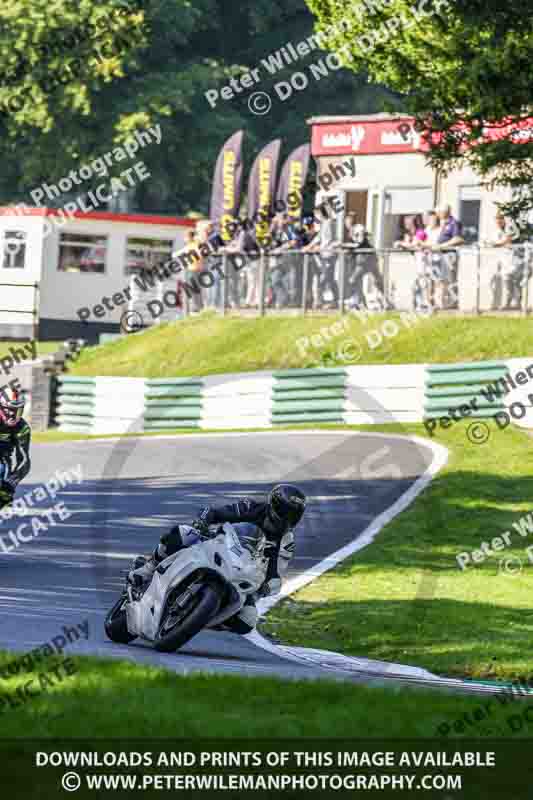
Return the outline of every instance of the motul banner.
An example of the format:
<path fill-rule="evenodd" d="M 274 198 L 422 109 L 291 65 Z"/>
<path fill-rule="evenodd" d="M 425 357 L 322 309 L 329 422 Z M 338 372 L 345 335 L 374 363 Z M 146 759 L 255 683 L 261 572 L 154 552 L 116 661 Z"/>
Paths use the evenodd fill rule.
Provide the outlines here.
<path fill-rule="evenodd" d="M 305 144 L 294 149 L 286 160 L 282 169 L 279 181 L 276 200 L 276 210 L 286 211 L 293 222 L 300 222 L 303 204 L 303 190 L 307 177 L 310 153 L 310 144 Z"/>
<path fill-rule="evenodd" d="M 218 226 L 221 237 L 228 242 L 232 238 L 231 229 L 235 229 L 233 224 L 236 218 L 240 203 L 242 174 L 243 168 L 241 154 L 243 131 L 241 130 L 233 134 L 222 147 L 217 160 L 214 174 L 210 208 L 210 220 Z"/>
<path fill-rule="evenodd" d="M 255 235 L 257 240 L 261 245 L 261 240 L 266 241 L 269 230 L 269 218 L 272 212 L 275 190 L 277 166 L 280 152 L 281 140 L 277 139 L 265 146 L 255 159 L 249 178 L 248 191 L 248 219 L 257 221 L 255 227 Z"/>

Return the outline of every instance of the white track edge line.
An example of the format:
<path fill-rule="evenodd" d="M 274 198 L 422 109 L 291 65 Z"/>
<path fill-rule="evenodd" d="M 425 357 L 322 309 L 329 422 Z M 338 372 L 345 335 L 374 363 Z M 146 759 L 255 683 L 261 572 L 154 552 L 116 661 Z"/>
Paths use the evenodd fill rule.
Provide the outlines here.
<path fill-rule="evenodd" d="M 429 484 L 435 475 L 444 467 L 448 460 L 449 452 L 444 446 L 417 436 L 404 436 L 397 434 L 372 433 L 365 431 L 360 434 L 412 441 L 432 451 L 433 459 L 426 469 L 408 489 L 389 507 L 376 517 L 358 537 L 297 577 L 287 581 L 279 595 L 259 601 L 258 610 L 261 615 L 266 614 L 273 606 L 311 582 L 372 542 L 380 531 L 402 511 L 406 509 Z M 290 648 L 270 642 L 256 630 L 245 637 L 255 645 L 279 657 L 302 664 L 314 663 L 323 669 L 336 670 L 321 663 L 318 651 L 310 649 L 304 654 L 298 655 Z M 353 672 L 357 666 L 357 672 L 362 673 L 361 665 L 358 659 L 330 651 L 336 662 L 344 664 Z M 405 667 L 419 674 L 423 673 L 430 682 L 437 682 L 442 679 L 425 670 L 415 667 Z M 308 648 L 297 648 L 303 651 Z M 329 651 L 321 651 L 326 655 Z M 399 675 L 395 677 L 409 677 Z M 357 430 L 351 433 L 358 434 Z M 380 677 L 376 672 L 375 677 Z"/>

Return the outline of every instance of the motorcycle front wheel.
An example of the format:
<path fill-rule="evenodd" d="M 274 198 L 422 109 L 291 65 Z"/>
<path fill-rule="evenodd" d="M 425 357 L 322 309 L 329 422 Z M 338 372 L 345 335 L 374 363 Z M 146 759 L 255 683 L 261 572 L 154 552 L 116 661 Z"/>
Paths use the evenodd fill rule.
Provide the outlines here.
<path fill-rule="evenodd" d="M 124 593 L 110 611 L 106 617 L 104 625 L 106 634 L 111 641 L 122 644 L 128 644 L 138 637 L 129 633 L 126 620 L 126 607 L 128 600 L 127 594 Z"/>
<path fill-rule="evenodd" d="M 154 641 L 154 648 L 161 652 L 174 652 L 201 631 L 217 613 L 221 603 L 220 593 L 216 586 L 209 584 L 204 584 L 183 604 L 183 599 L 187 594 L 188 590 L 181 587 L 172 592 L 168 597 L 157 634 Z"/>

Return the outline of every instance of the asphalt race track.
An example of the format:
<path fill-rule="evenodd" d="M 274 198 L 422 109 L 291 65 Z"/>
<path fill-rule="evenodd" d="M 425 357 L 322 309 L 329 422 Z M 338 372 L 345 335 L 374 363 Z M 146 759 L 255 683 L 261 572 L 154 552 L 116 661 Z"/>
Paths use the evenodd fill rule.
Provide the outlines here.
<path fill-rule="evenodd" d="M 62 629 L 89 620 L 89 637 L 68 645 L 68 652 L 95 654 L 161 664 L 182 674 L 195 670 L 256 675 L 274 674 L 284 677 L 322 677 L 368 681 L 369 675 L 364 663 L 351 669 L 335 660 L 264 647 L 236 635 L 220 632 L 201 634 L 176 655 L 158 654 L 140 640 L 129 646 L 117 646 L 105 639 L 103 617 L 116 599 L 123 580 L 119 570 L 127 569 L 134 555 L 152 550 L 160 535 L 172 522 L 190 522 L 204 504 L 225 502 L 243 495 L 259 497 L 280 480 L 297 482 L 310 498 L 304 522 L 300 527 L 290 583 L 297 583 L 308 570 L 323 571 L 330 555 L 358 539 L 379 515 L 406 499 L 405 504 L 429 481 L 436 454 L 423 440 L 365 432 L 288 432 L 110 439 L 33 445 L 33 471 L 20 487 L 17 497 L 48 481 L 55 472 L 82 466 L 83 481 L 65 486 L 55 499 L 35 502 L 37 516 L 62 501 L 73 515 L 15 548 L 8 534 L 29 517 L 0 521 L 0 587 L 1 619 L 0 648 L 25 651 L 62 634 Z M 380 674 L 379 663 L 371 673 Z M 422 679 L 424 670 L 414 671 Z"/>

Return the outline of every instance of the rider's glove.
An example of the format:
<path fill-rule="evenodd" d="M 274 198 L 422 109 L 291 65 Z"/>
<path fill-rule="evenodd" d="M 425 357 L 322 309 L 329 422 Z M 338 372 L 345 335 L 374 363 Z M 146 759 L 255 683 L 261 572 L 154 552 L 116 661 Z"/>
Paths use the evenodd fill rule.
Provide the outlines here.
<path fill-rule="evenodd" d="M 266 597 L 270 595 L 275 595 L 280 593 L 282 583 L 280 578 L 273 578 L 264 583 L 259 589 L 257 593 L 259 597 Z"/>
<path fill-rule="evenodd" d="M 192 522 L 191 527 L 195 528 L 202 537 L 207 537 L 209 533 L 209 527 L 207 523 L 203 520 L 201 518 L 197 518 Z"/>

